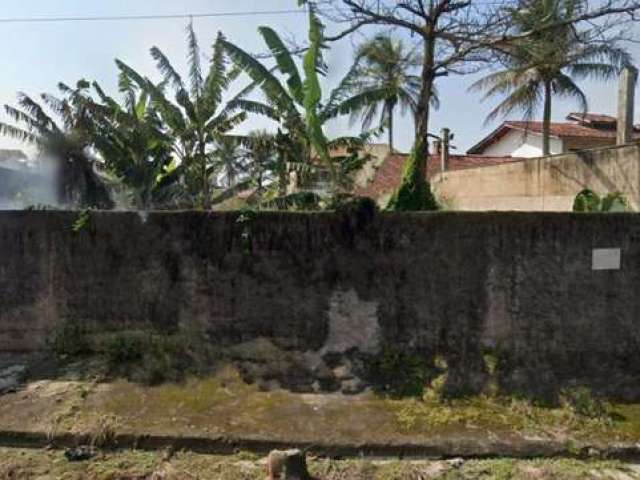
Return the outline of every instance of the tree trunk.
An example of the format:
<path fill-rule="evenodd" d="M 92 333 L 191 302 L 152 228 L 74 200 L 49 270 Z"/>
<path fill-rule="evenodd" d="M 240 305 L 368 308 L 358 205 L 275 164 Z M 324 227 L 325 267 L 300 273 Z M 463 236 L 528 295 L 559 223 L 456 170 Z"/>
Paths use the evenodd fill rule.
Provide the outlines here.
<path fill-rule="evenodd" d="M 272 451 L 269 455 L 267 463 L 268 475 L 268 480 L 313 480 L 309 474 L 307 468 L 305 455 L 299 450 L 289 450 L 287 451 Z"/>
<path fill-rule="evenodd" d="M 552 98 L 551 83 L 550 81 L 545 81 L 544 86 L 544 103 L 543 120 L 542 137 L 543 135 L 542 144 L 542 148 L 543 156 L 546 156 L 550 154 L 550 133 L 551 111 Z"/>
<path fill-rule="evenodd" d="M 395 104 L 391 103 L 388 110 L 389 112 L 388 124 L 389 146 L 389 150 L 392 154 L 394 151 L 394 112 Z"/>
<path fill-rule="evenodd" d="M 429 150 L 428 145 L 428 132 L 430 108 L 430 103 L 435 75 L 434 67 L 435 43 L 436 38 L 435 25 L 428 23 L 423 41 L 424 50 L 422 68 L 422 84 L 416 110 L 416 117 L 415 122 L 416 128 L 414 144 L 411 154 L 407 159 L 401 183 L 391 199 L 388 206 L 389 210 L 402 211 L 437 210 L 438 206 L 430 188 L 426 175 Z"/>
<path fill-rule="evenodd" d="M 210 190 L 209 179 L 207 173 L 206 157 L 204 149 L 204 142 L 200 140 L 199 153 L 201 164 L 201 168 L 203 192 L 203 209 L 208 211 L 211 207 Z"/>
<path fill-rule="evenodd" d="M 414 147 L 417 157 L 419 173 L 426 179 L 426 164 L 429 151 L 428 135 L 430 108 L 434 77 L 434 66 L 435 44 L 436 37 L 434 33 L 429 40 L 424 39 L 424 47 L 422 71 L 422 84 L 416 112 L 416 133 Z M 433 32 L 434 28 L 429 28 Z"/>

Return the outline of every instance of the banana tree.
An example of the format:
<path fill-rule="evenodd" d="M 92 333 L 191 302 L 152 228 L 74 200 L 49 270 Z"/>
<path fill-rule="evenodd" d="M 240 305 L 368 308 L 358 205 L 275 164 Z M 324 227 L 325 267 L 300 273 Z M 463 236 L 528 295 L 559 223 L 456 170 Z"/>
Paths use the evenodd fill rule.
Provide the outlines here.
<path fill-rule="evenodd" d="M 105 93 L 97 82 L 92 83 L 97 100 L 85 90 L 67 89 L 65 94 L 69 100 L 77 104 L 83 104 L 91 114 L 92 126 L 92 142 L 102 159 L 106 170 L 117 178 L 133 198 L 133 203 L 137 208 L 145 210 L 152 206 L 166 205 L 173 196 L 177 182 L 177 176 L 172 174 L 171 139 L 163 131 L 163 124 L 153 106 L 147 93 L 136 85 L 125 75 L 120 74 L 119 88 L 124 100 L 122 104 Z"/>
<path fill-rule="evenodd" d="M 246 112 L 237 113 L 223 104 L 223 96 L 235 76 L 227 67 L 224 48 L 225 42 L 224 37 L 220 32 L 214 44 L 212 56 L 207 73 L 203 73 L 200 48 L 192 24 L 187 27 L 188 59 L 188 82 L 184 81 L 169 60 L 159 48 L 153 46 L 151 53 L 163 78 L 163 84 L 157 85 L 120 61 L 116 61 L 121 71 L 140 87 L 149 94 L 152 104 L 165 124 L 166 134 L 173 139 L 172 150 L 179 160 L 183 177 L 194 203 L 198 203 L 207 211 L 211 206 L 211 179 L 213 172 L 212 150 L 217 140 L 226 135 L 245 120 Z M 175 92 L 174 102 L 169 99 L 166 90 L 170 88 Z"/>
<path fill-rule="evenodd" d="M 314 7 L 310 4 L 308 8 L 309 14 L 309 45 L 304 57 L 302 75 L 292 54 L 280 37 L 272 28 L 262 26 L 258 30 L 276 63 L 276 69 L 270 69 L 249 53 L 227 40 L 223 40 L 224 48 L 235 65 L 251 78 L 253 84 L 244 93 L 248 93 L 259 87 L 266 101 L 256 101 L 243 96 L 234 100 L 230 106 L 252 113 L 266 116 L 279 123 L 281 133 L 285 133 L 289 144 L 278 149 L 280 155 L 287 155 L 285 162 L 292 168 L 307 171 L 316 168 L 311 158 L 316 157 L 324 168 L 329 172 L 334 193 L 343 189 L 346 181 L 340 174 L 343 170 L 337 164 L 340 159 L 331 156 L 330 143 L 323 130 L 325 122 L 341 114 L 352 113 L 344 103 L 345 93 L 342 85 L 333 91 L 326 103 L 322 104 L 322 93 L 319 76 L 326 74 L 326 68 L 322 56 L 324 45 L 324 27 L 316 14 Z M 284 82 L 279 78 L 278 73 L 284 78 Z"/>

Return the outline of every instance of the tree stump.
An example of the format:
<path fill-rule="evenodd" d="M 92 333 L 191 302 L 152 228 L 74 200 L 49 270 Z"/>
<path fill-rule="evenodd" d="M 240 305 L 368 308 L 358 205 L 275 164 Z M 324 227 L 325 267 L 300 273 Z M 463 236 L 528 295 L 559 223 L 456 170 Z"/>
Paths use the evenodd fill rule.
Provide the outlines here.
<path fill-rule="evenodd" d="M 268 476 L 267 480 L 314 480 L 308 473 L 306 462 L 306 456 L 300 450 L 296 450 L 279 451 L 275 450 L 270 453 L 268 458 L 267 465 Z"/>

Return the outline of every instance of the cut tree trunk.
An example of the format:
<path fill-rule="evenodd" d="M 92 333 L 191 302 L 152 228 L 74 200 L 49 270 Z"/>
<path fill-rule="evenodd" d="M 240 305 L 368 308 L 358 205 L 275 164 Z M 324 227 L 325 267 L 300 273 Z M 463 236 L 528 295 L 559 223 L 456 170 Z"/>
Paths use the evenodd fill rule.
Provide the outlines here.
<path fill-rule="evenodd" d="M 279 451 L 275 450 L 270 453 L 268 458 L 267 465 L 268 476 L 267 480 L 314 480 L 308 472 L 306 462 L 306 457 L 301 451 L 296 449 L 296 450 Z"/>

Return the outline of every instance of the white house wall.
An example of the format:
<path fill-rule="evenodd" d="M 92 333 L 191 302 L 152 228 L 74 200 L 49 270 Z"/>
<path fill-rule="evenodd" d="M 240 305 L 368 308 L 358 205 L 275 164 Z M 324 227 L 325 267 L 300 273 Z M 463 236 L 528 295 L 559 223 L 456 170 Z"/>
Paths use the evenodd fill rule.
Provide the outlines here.
<path fill-rule="evenodd" d="M 542 156 L 542 136 L 531 132 L 526 133 L 518 130 L 511 130 L 499 140 L 488 147 L 484 150 L 483 155 L 492 156 L 509 156 L 525 158 L 533 158 Z M 563 144 L 561 139 L 550 137 L 550 153 L 555 154 L 564 153 Z"/>

